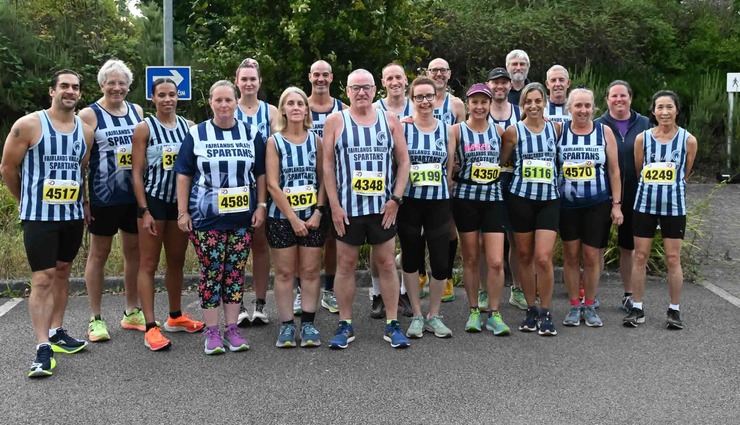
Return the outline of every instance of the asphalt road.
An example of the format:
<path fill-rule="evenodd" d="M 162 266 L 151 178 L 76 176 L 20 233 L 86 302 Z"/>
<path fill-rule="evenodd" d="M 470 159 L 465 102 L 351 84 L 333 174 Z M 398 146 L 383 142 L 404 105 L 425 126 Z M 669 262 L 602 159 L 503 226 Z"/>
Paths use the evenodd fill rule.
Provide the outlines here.
<path fill-rule="evenodd" d="M 602 328 L 557 326 L 558 336 L 549 338 L 514 331 L 510 337 L 495 337 L 489 332 L 469 335 L 462 330 L 468 314 L 462 289 L 457 288 L 457 301 L 443 305 L 443 315 L 454 336 L 446 341 L 427 334 L 406 350 L 395 350 L 382 340 L 383 321 L 370 319 L 367 289 L 359 289 L 355 304 L 355 340 L 347 350 L 333 351 L 324 346 L 313 349 L 276 349 L 277 324 L 245 330 L 253 348 L 247 352 L 210 357 L 203 354 L 201 335 L 171 334 L 174 346 L 167 352 L 151 353 L 143 345 L 143 333 L 123 330 L 117 325 L 124 301 L 121 295 L 104 295 L 103 308 L 112 334 L 111 342 L 95 344 L 75 355 L 57 355 L 58 366 L 52 378 L 29 380 L 25 374 L 33 356 L 34 343 L 25 299 L 0 318 L 0 332 L 3 347 L 0 351 L 0 423 L 229 423 L 562 423 L 740 423 L 740 364 L 736 353 L 740 343 L 740 325 L 733 320 L 739 309 L 705 289 L 689 283 L 685 288 L 682 312 L 686 327 L 682 332 L 664 329 L 667 291 L 664 281 L 650 281 L 646 302 L 647 323 L 636 330 L 621 327 L 621 286 L 613 275 L 605 279 L 600 292 Z M 87 298 L 71 298 L 65 323 L 73 335 L 82 337 L 86 328 Z M 322 310 L 316 321 L 325 346 L 334 330 L 337 317 Z M 559 325 L 566 312 L 567 304 L 564 285 L 557 285 L 554 313 Z M 512 329 L 523 319 L 523 313 L 507 304 L 501 310 Z M 198 318 L 197 295 L 188 294 L 183 301 Z M 166 313 L 166 295 L 157 295 L 157 314 L 162 319 Z M 267 296 L 270 320 L 277 320 L 271 293 Z M 410 320 L 403 318 L 404 330 Z"/>

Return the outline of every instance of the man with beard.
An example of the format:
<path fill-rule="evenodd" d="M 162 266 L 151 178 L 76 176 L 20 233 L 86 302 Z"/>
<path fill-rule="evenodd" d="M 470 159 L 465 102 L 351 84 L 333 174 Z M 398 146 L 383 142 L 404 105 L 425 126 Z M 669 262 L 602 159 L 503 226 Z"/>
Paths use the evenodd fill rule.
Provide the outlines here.
<path fill-rule="evenodd" d="M 530 67 L 530 62 L 528 54 L 525 51 L 516 49 L 518 50 L 512 50 L 506 57 L 506 68 L 511 78 L 512 87 L 511 88 L 508 97 L 508 101 L 514 105 L 519 105 L 521 90 L 531 81 L 527 78 Z"/>

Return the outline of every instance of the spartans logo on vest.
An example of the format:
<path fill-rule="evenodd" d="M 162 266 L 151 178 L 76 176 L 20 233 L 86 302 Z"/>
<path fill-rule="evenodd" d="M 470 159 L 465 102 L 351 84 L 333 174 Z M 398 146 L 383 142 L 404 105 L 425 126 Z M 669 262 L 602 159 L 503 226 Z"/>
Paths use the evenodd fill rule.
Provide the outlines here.
<path fill-rule="evenodd" d="M 445 112 L 442 117 L 442 121 L 447 124 L 452 125 L 454 122 L 453 116 L 451 112 Z"/>
<path fill-rule="evenodd" d="M 442 138 L 438 138 L 435 142 L 435 147 L 436 145 L 437 150 L 446 150 L 444 146 L 444 141 Z"/>
<path fill-rule="evenodd" d="M 388 137 L 385 131 L 381 131 L 377 133 L 377 144 L 383 146 L 381 145 L 386 145 L 388 141 Z"/>
<path fill-rule="evenodd" d="M 266 122 L 262 122 L 258 124 L 258 130 L 259 132 L 266 141 L 267 137 L 267 124 Z"/>
<path fill-rule="evenodd" d="M 79 155 L 81 153 L 82 143 L 81 141 L 75 141 L 73 145 L 73 152 L 75 155 Z"/>
<path fill-rule="evenodd" d="M 308 160 L 310 166 L 315 166 L 316 162 L 316 151 L 313 151 L 309 153 Z"/>

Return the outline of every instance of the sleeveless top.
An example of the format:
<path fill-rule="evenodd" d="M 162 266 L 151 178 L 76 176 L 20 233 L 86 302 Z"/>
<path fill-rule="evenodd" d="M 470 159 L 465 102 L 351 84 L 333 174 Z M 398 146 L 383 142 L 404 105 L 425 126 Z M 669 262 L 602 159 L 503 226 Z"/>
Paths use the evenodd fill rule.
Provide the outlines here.
<path fill-rule="evenodd" d="M 307 220 L 312 215 L 317 204 L 319 185 L 317 163 L 317 136 L 309 130 L 306 140 L 301 144 L 296 144 L 288 140 L 279 133 L 272 135 L 279 158 L 279 185 L 286 195 L 291 206 L 300 220 Z M 286 215 L 279 209 L 271 197 L 268 201 L 268 216 L 277 219 L 287 219 Z"/>
<path fill-rule="evenodd" d="M 553 200 L 559 198 L 557 169 L 555 163 L 557 153 L 556 142 L 557 133 L 554 124 L 547 121 L 542 131 L 536 134 L 530 131 L 522 120 L 515 125 L 517 133 L 517 142 L 513 152 L 514 158 L 514 174 L 510 186 L 510 193 L 529 200 L 540 201 Z"/>
<path fill-rule="evenodd" d="M 667 143 L 658 142 L 653 136 L 652 128 L 643 132 L 643 147 L 644 157 L 643 166 L 639 179 L 634 210 L 642 213 L 666 216 L 681 216 L 686 215 L 685 177 L 687 150 L 686 145 L 689 132 L 680 127 L 672 140 Z"/>
<path fill-rule="evenodd" d="M 447 182 L 448 140 L 448 126 L 437 119 L 437 126 L 433 132 L 423 132 L 414 124 L 403 124 L 410 162 L 410 175 L 403 196 L 416 199 L 429 200 L 438 200 L 449 199 L 449 187 Z"/>
<path fill-rule="evenodd" d="M 499 168 L 501 140 L 496 130 L 497 126 L 489 124 L 487 129 L 480 133 L 474 131 L 464 122 L 459 124 L 460 140 L 455 152 L 460 159 L 460 169 L 455 179 L 454 198 L 479 201 L 503 201 L 501 189 L 500 178 L 501 169 Z"/>
<path fill-rule="evenodd" d="M 591 206 L 609 200 L 611 194 L 606 163 L 606 142 L 603 125 L 594 123 L 593 130 L 587 135 L 575 135 L 571 129 L 571 122 L 566 122 L 563 126 L 561 137 L 558 144 L 559 174 L 561 201 L 561 208 L 574 208 Z M 612 158 L 613 162 L 618 159 Z"/>
<path fill-rule="evenodd" d="M 149 128 L 150 134 L 146 150 L 147 166 L 144 177 L 144 184 L 145 192 L 151 196 L 169 203 L 176 203 L 176 174 L 173 169 L 183 140 L 186 136 L 189 130 L 188 122 L 180 116 L 176 116 L 177 123 L 174 128 L 165 127 L 155 116 L 149 116 L 144 120 Z"/>

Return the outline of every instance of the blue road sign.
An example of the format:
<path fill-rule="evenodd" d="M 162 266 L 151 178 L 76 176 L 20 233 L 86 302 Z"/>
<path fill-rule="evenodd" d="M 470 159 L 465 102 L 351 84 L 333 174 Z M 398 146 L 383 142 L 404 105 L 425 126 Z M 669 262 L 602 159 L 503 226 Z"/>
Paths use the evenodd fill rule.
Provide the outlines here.
<path fill-rule="evenodd" d="M 183 100 L 191 100 L 191 66 L 148 66 L 146 69 L 146 99 L 150 101 L 152 94 L 152 86 L 154 81 L 159 78 L 170 78 L 177 84 L 178 94 L 178 99 Z"/>

